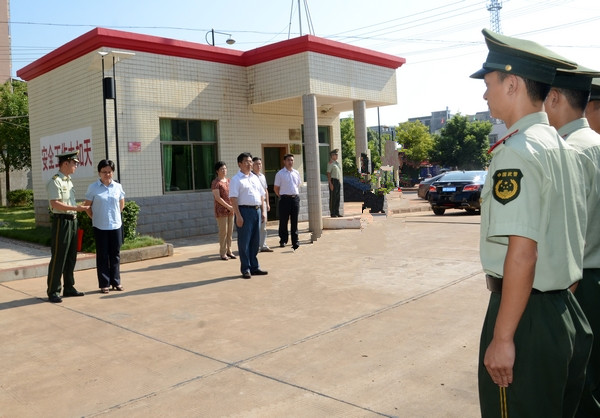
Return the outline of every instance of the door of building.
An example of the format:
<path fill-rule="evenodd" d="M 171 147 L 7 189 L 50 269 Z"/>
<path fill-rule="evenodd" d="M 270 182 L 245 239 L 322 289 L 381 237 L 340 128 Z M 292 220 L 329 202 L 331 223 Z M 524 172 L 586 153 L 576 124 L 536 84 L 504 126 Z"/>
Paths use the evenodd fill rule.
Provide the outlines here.
<path fill-rule="evenodd" d="M 278 211 L 277 198 L 274 191 L 274 182 L 276 173 L 283 167 L 283 157 L 287 152 L 287 146 L 268 145 L 263 147 L 263 169 L 267 181 L 269 194 L 269 204 L 271 209 L 268 213 L 268 220 L 275 220 L 279 219 Z"/>

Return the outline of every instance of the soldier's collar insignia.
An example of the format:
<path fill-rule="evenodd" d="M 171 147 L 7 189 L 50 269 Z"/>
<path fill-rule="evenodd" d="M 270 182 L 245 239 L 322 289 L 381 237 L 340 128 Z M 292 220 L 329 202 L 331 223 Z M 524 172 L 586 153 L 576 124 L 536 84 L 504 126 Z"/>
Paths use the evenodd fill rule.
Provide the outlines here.
<path fill-rule="evenodd" d="M 503 144 L 511 137 L 517 133 L 518 133 L 518 129 L 517 129 L 499 140 L 496 142 L 489 148 L 488 153 L 488 154 L 492 153 L 492 152 L 498 145 Z"/>
<path fill-rule="evenodd" d="M 493 176 L 493 190 L 492 194 L 495 200 L 504 205 L 517 198 L 520 193 L 521 187 L 521 180 L 523 175 L 520 169 L 504 169 L 502 170 L 497 170 Z"/>

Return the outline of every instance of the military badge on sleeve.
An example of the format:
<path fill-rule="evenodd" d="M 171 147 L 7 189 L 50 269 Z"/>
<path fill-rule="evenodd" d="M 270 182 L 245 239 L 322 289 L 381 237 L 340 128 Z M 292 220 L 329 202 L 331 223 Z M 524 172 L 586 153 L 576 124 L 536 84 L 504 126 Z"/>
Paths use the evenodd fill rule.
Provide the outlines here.
<path fill-rule="evenodd" d="M 521 186 L 521 180 L 523 175 L 520 169 L 503 169 L 495 172 L 493 176 L 493 189 L 492 193 L 495 200 L 504 205 L 517 198 L 520 192 Z"/>

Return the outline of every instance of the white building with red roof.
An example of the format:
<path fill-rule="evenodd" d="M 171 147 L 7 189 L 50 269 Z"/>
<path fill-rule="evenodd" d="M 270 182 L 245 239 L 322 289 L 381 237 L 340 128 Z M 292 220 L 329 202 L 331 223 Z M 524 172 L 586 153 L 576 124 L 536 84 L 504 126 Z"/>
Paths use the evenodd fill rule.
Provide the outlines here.
<path fill-rule="evenodd" d="M 339 117 L 341 112 L 354 111 L 358 155 L 366 150 L 366 108 L 397 104 L 396 72 L 406 61 L 402 58 L 307 35 L 243 52 L 213 46 L 101 28 L 96 28 L 66 44 L 18 71 L 17 75 L 28 83 L 33 184 L 37 224 L 48 223 L 45 182 L 56 172 L 56 155 L 71 149 L 79 149 L 81 165 L 73 177 L 77 199 L 82 199 L 88 185 L 97 179 L 96 164 L 107 156 L 117 164 L 115 176 L 122 184 L 127 196 L 140 206 L 137 232 L 169 239 L 216 232 L 210 183 L 214 176 L 214 162 L 221 160 L 227 164 L 230 177 L 238 171 L 236 159 L 239 153 L 247 151 L 262 157 L 268 182 L 272 185 L 276 171 L 281 167 L 283 154 L 295 154 L 295 165 L 305 180 L 302 190 L 300 220 L 307 220 L 314 239 L 320 236 L 323 214 L 328 214 L 328 195 L 325 169 L 331 149 L 341 148 Z M 272 201 L 272 215 L 277 212 Z"/>

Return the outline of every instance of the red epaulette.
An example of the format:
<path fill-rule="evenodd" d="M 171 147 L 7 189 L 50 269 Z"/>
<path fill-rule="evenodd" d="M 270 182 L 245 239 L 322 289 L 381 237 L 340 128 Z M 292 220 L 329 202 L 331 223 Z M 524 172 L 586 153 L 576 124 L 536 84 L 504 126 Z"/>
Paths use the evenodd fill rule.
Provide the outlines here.
<path fill-rule="evenodd" d="M 494 145 L 492 145 L 488 151 L 488 155 L 489 154 L 499 145 L 504 143 L 511 137 L 517 133 L 518 133 L 518 129 L 517 129 L 496 142 Z"/>

